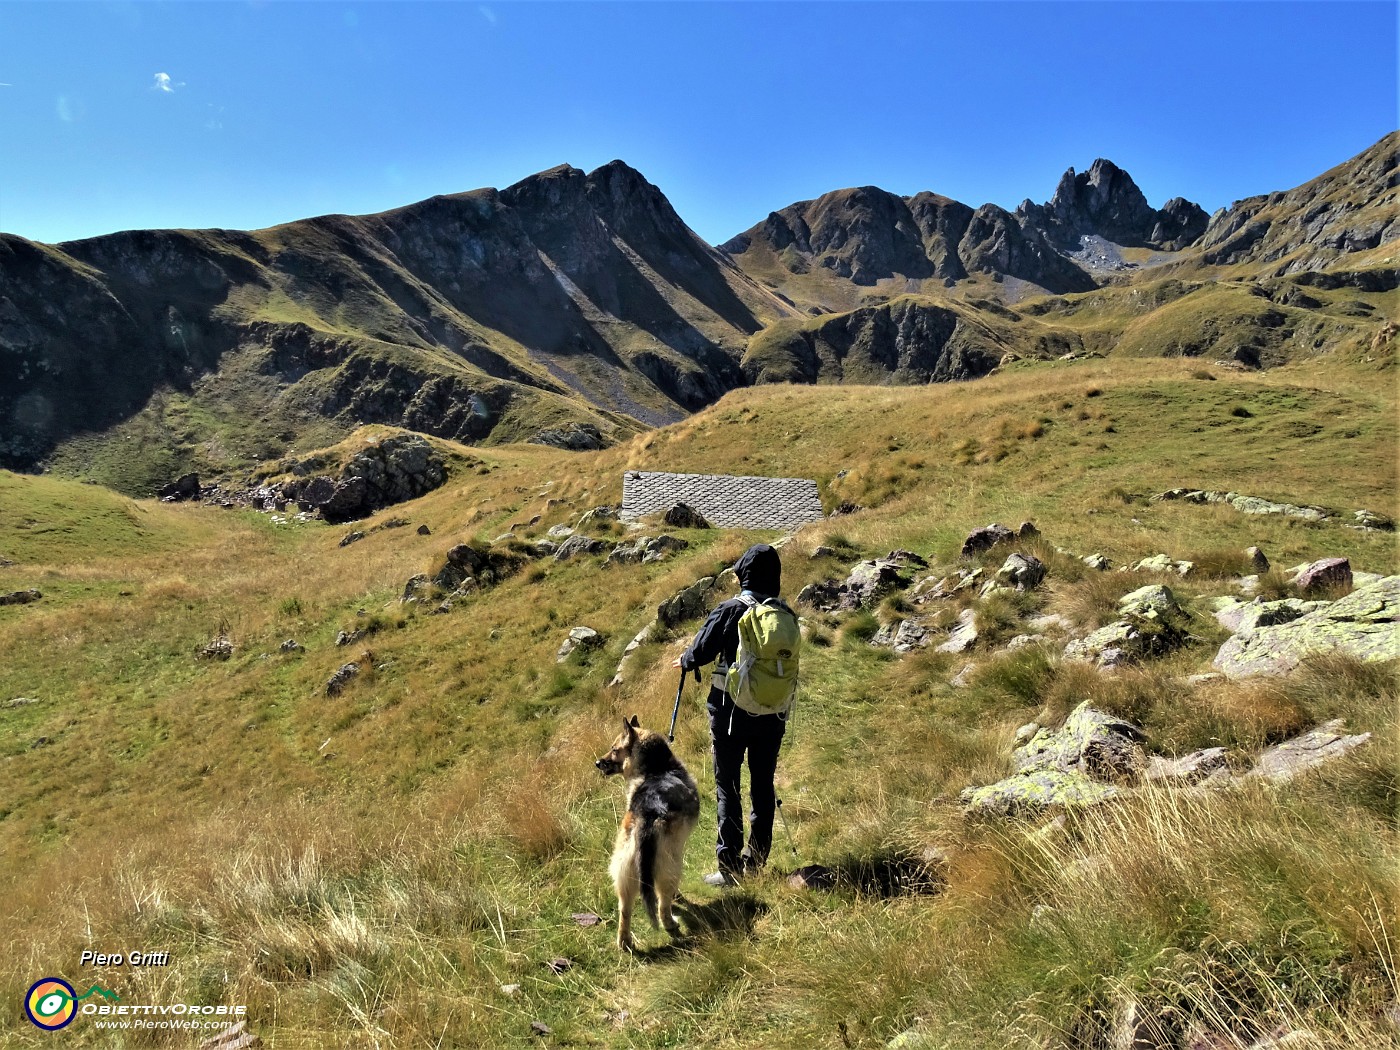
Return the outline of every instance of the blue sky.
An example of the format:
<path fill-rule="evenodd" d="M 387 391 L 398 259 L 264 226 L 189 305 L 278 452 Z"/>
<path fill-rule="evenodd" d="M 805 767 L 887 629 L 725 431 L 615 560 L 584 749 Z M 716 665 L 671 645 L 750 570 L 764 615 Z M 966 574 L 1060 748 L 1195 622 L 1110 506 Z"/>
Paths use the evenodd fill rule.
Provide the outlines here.
<path fill-rule="evenodd" d="M 155 226 L 252 228 L 321 213 L 378 211 L 436 194 L 510 183 L 562 161 L 588 169 L 621 157 L 659 186 L 705 239 L 720 242 L 789 203 L 847 185 L 874 184 L 906 195 L 927 188 L 974 205 L 1048 199 L 1063 169 L 1106 156 L 1131 172 L 1155 207 L 1179 193 L 1212 210 L 1242 196 L 1291 187 L 1352 156 L 1397 126 L 1397 5 L 1377 3 L 730 3 L 308 2 L 0 2 L 0 229 L 47 242 Z"/>

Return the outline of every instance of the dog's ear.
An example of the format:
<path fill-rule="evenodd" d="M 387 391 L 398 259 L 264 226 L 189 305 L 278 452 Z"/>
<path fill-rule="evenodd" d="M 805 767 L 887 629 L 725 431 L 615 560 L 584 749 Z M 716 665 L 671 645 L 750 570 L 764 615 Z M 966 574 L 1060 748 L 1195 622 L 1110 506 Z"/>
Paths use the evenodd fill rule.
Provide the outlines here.
<path fill-rule="evenodd" d="M 628 721 L 629 726 L 636 728 L 640 727 L 639 717 L 635 714 L 631 716 L 629 723 Z"/>
<path fill-rule="evenodd" d="M 623 721 L 623 733 L 629 740 L 635 738 L 637 732 L 631 722 L 624 718 Z"/>

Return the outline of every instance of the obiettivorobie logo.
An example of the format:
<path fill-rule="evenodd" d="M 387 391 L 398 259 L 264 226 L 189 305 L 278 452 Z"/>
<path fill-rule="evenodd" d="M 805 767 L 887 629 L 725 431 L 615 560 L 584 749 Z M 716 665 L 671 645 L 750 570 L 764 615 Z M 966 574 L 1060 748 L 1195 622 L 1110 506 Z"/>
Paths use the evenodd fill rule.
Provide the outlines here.
<path fill-rule="evenodd" d="M 32 1023 L 43 1030 L 54 1031 L 65 1027 L 72 1022 L 77 1014 L 77 1004 L 95 994 L 110 1001 L 119 1001 L 120 997 L 114 992 L 95 984 L 80 996 L 69 983 L 57 977 L 45 977 L 32 985 L 25 997 L 24 1004 L 26 1015 Z"/>

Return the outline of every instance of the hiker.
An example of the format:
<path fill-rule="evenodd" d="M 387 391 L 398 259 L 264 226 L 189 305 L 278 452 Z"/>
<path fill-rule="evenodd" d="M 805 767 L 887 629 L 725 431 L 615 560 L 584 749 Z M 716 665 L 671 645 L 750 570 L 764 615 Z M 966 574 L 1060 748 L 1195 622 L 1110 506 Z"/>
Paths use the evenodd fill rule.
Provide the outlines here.
<path fill-rule="evenodd" d="M 707 701 L 711 735 L 718 808 L 717 871 L 704 877 L 706 885 L 733 886 L 743 874 L 762 868 L 771 847 L 776 798 L 774 779 L 779 751 L 796 688 L 797 652 L 800 641 L 796 616 L 779 598 L 781 564 L 777 551 L 766 543 L 750 547 L 734 566 L 741 589 L 740 595 L 722 603 L 712 612 L 685 653 L 672 664 L 701 678 L 700 667 L 717 660 Z M 751 803 L 749 842 L 744 844 L 740 777 L 746 754 L 749 770 Z M 741 622 L 745 616 L 745 645 L 770 647 L 778 659 L 741 653 Z"/>

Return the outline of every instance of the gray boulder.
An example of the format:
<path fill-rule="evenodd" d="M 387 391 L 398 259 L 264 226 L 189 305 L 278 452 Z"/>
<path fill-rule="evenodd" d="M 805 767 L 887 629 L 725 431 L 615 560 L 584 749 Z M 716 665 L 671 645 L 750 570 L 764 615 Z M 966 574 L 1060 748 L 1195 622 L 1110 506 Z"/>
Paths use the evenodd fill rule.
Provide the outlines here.
<path fill-rule="evenodd" d="M 1165 573 L 1172 573 L 1184 577 L 1190 574 L 1194 569 L 1194 563 L 1187 561 L 1178 561 L 1163 553 L 1142 559 L 1132 566 L 1132 571 L 1149 571 Z"/>
<path fill-rule="evenodd" d="M 909 585 L 909 579 L 901 573 L 902 563 L 880 559 L 861 561 L 853 569 L 845 582 L 839 601 L 839 607 L 847 609 L 868 608 L 876 604 L 894 590 L 905 588 Z"/>
<path fill-rule="evenodd" d="M 1368 741 L 1372 734 L 1346 735 L 1342 732 L 1344 724 L 1343 720 L 1337 719 L 1268 749 L 1260 755 L 1255 765 L 1246 775 L 1277 782 L 1287 780 L 1343 755 Z"/>
<path fill-rule="evenodd" d="M 937 646 L 936 651 L 955 654 L 965 652 L 975 644 L 978 638 L 978 632 L 975 625 L 975 611 L 971 609 L 965 609 L 960 613 L 958 625 L 952 629 L 947 640 Z"/>
<path fill-rule="evenodd" d="M 673 628 L 708 612 L 715 588 L 715 577 L 704 577 L 665 600 L 657 607 L 657 620 L 664 628 Z"/>
<path fill-rule="evenodd" d="M 1400 659 L 1400 576 L 1391 576 L 1358 588 L 1343 598 L 1282 624 L 1261 627 L 1234 635 L 1221 646 L 1213 665 L 1228 677 L 1235 679 L 1258 675 L 1277 675 L 1289 672 L 1308 656 L 1330 652 L 1342 653 L 1368 662 Z"/>
<path fill-rule="evenodd" d="M 606 560 L 606 564 L 649 563 L 661 560 L 672 552 L 685 549 L 689 546 L 688 541 L 666 534 L 655 537 L 640 537 L 629 543 L 620 543 L 615 547 Z"/>
<path fill-rule="evenodd" d="M 871 644 L 878 647 L 890 647 L 894 652 L 902 654 L 927 648 L 931 644 L 932 635 L 927 623 L 918 617 L 893 622 L 882 627 L 871 640 Z"/>
<path fill-rule="evenodd" d="M 590 649 L 600 647 L 604 642 L 604 638 L 598 631 L 586 626 L 576 626 L 570 630 L 568 635 L 558 649 L 556 656 L 556 662 L 562 663 L 577 649 Z"/>
<path fill-rule="evenodd" d="M 558 548 L 553 556 L 556 560 L 565 561 L 580 555 L 601 553 L 606 547 L 605 542 L 579 533 L 569 536 Z"/>
<path fill-rule="evenodd" d="M 998 523 L 994 523 L 975 529 L 967 536 L 961 549 L 961 556 L 972 557 L 997 545 L 1013 540 L 1017 536 L 1012 530 Z"/>
<path fill-rule="evenodd" d="M 1123 596 L 1118 603 L 1121 620 L 1094 631 L 1085 638 L 1070 642 L 1065 649 L 1065 658 L 1095 662 L 1104 667 L 1111 667 L 1151 656 L 1161 655 L 1177 648 L 1186 641 L 1189 621 L 1168 587 L 1160 585 L 1148 585 Z"/>
<path fill-rule="evenodd" d="M 994 577 L 996 583 L 1020 591 L 1027 591 L 1033 589 L 1043 581 L 1046 575 L 1046 567 L 1039 559 L 1032 555 L 1018 552 L 1010 555 L 1003 564 Z"/>

